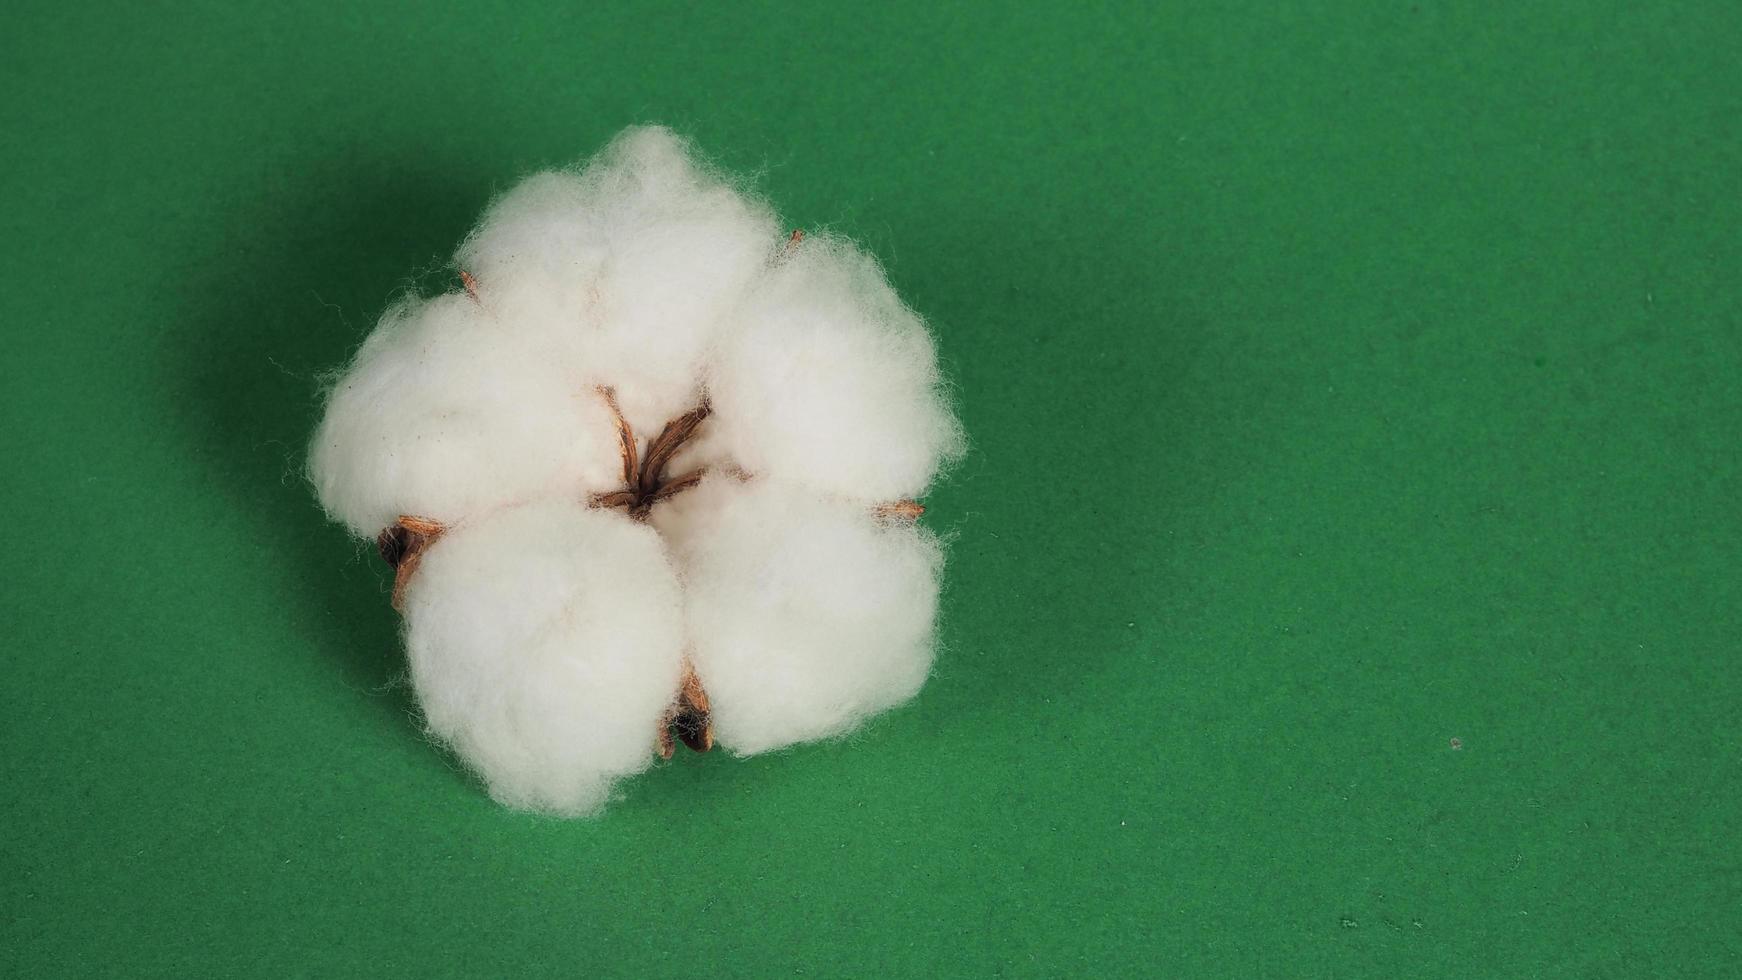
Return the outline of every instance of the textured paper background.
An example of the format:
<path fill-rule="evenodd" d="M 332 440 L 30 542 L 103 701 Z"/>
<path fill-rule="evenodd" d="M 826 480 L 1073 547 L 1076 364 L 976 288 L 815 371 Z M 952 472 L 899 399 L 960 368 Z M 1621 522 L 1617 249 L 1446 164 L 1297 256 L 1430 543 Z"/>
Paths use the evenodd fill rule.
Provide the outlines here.
<path fill-rule="evenodd" d="M 1738 461 L 1742 378 L 1742 9 L 1732 3 L 1446 4 L 1423 0 L 1287 13 L 1268 3 L 1084 6 L 884 4 L 857 14 L 799 6 L 335 5 L 13 5 L 0 32 L 0 486 L 7 564 L 0 607 L 0 972 L 8 976 L 576 976 L 1736 976 L 1742 967 Z M 747 762 L 687 755 L 631 784 L 602 822 L 558 823 L 501 811 L 417 734 L 379 561 L 322 520 L 296 474 L 319 371 L 340 362 L 411 273 L 425 285 L 491 194 L 527 170 L 576 158 L 631 121 L 667 121 L 760 182 L 795 226 L 831 226 L 863 239 L 936 330 L 976 447 L 925 519 L 955 536 L 940 663 L 921 699 L 850 741 Z"/>

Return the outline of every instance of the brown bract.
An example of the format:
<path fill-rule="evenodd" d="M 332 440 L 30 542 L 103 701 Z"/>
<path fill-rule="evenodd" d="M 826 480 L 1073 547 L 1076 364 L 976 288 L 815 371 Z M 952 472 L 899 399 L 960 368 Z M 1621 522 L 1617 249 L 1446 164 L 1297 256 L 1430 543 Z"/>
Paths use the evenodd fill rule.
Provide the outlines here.
<path fill-rule="evenodd" d="M 404 591 L 428 547 L 445 531 L 445 525 L 431 519 L 402 514 L 393 526 L 383 530 L 377 538 L 377 548 L 382 557 L 396 572 L 392 596 L 392 606 L 397 611 L 402 609 Z"/>
<path fill-rule="evenodd" d="M 668 480 L 663 474 L 669 462 L 712 411 L 706 399 L 695 408 L 671 420 L 649 444 L 645 457 L 639 457 L 636 437 L 631 426 L 622 413 L 612 387 L 602 386 L 597 389 L 611 411 L 618 430 L 624 486 L 618 490 L 592 494 L 589 498 L 589 505 L 596 508 L 625 507 L 629 515 L 637 521 L 645 521 L 654 504 L 699 483 L 706 471 L 699 469 Z"/>
<path fill-rule="evenodd" d="M 656 735 L 656 747 L 662 759 L 670 759 L 674 752 L 673 736 L 693 751 L 706 752 L 712 748 L 711 711 L 708 696 L 694 670 L 693 666 L 686 658 L 677 698 L 664 714 Z"/>

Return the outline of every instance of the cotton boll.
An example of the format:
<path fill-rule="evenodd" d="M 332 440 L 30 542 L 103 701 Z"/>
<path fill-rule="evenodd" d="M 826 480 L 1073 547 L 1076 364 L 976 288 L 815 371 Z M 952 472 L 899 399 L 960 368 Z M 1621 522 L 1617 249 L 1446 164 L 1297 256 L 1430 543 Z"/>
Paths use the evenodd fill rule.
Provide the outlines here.
<path fill-rule="evenodd" d="M 323 420 L 311 447 L 309 472 L 326 510 L 361 536 L 371 537 L 405 513 L 454 523 L 495 504 L 529 498 L 560 487 L 579 497 L 619 481 L 614 423 L 597 394 L 576 384 L 573 367 L 502 328 L 463 293 L 426 300 L 411 300 L 389 311 L 332 388 Z"/>
<path fill-rule="evenodd" d="M 379 539 L 382 554 L 397 570 L 394 599 L 405 618 L 411 677 L 428 725 L 507 805 L 572 816 L 598 811 L 622 777 L 640 771 L 675 738 L 701 751 L 716 742 L 742 755 L 839 735 L 916 694 L 930 672 L 942 555 L 932 534 L 878 510 L 919 495 L 962 444 L 924 324 L 894 295 L 876 262 L 845 241 L 822 234 L 789 246 L 766 205 L 702 163 L 685 141 L 657 127 L 628 130 L 582 167 L 533 175 L 497 199 L 455 255 L 466 292 L 402 302 L 389 311 L 333 386 L 310 452 L 309 474 L 327 511 L 366 538 L 410 516 Z"/>
<path fill-rule="evenodd" d="M 712 701 L 716 740 L 734 753 L 751 754 L 848 732 L 870 716 L 908 700 L 920 689 L 931 667 L 941 554 L 935 539 L 925 530 L 878 519 L 860 503 L 826 499 L 797 486 L 712 477 L 653 518 L 678 554 L 685 587 L 694 665 Z"/>
<path fill-rule="evenodd" d="M 456 255 L 456 263 L 475 277 L 482 303 L 522 329 L 548 333 L 556 344 L 572 346 L 585 368 L 583 383 L 617 387 L 625 416 L 639 429 L 654 427 L 696 404 L 702 362 L 725 317 L 773 256 L 779 229 L 769 208 L 738 192 L 699 161 L 689 145 L 666 128 L 646 127 L 628 130 L 579 171 L 536 174 L 498 200 Z"/>
<path fill-rule="evenodd" d="M 708 381 L 720 446 L 746 470 L 864 501 L 889 501 L 922 493 L 942 462 L 960 454 L 964 442 L 943 391 L 932 342 L 921 321 L 894 294 L 875 261 L 844 240 L 819 235 L 806 238 L 757 285 L 722 342 Z"/>
<path fill-rule="evenodd" d="M 607 802 L 614 780 L 644 770 L 652 760 L 656 730 L 679 682 L 683 644 L 681 599 L 675 574 L 654 531 L 613 511 L 591 510 L 576 502 L 555 501 L 510 508 L 447 530 L 427 549 L 405 593 L 404 610 L 412 680 L 430 730 L 486 781 L 493 797 L 510 806 L 567 815 L 589 814 Z"/>

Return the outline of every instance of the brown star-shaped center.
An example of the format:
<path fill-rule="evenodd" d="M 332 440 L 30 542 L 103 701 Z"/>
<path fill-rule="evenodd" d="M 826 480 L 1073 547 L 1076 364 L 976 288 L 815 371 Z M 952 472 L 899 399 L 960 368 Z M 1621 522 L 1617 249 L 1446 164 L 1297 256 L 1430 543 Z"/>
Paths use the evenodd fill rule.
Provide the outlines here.
<path fill-rule="evenodd" d="M 654 504 L 699 483 L 706 471 L 698 469 L 676 478 L 666 479 L 665 470 L 671 459 L 712 411 L 705 397 L 697 407 L 669 421 L 657 437 L 650 442 L 644 457 L 639 457 L 636 436 L 621 411 L 613 387 L 602 386 L 597 389 L 610 409 L 618 430 L 624 485 L 620 490 L 591 494 L 589 504 L 596 508 L 625 507 L 632 518 L 644 522 Z"/>

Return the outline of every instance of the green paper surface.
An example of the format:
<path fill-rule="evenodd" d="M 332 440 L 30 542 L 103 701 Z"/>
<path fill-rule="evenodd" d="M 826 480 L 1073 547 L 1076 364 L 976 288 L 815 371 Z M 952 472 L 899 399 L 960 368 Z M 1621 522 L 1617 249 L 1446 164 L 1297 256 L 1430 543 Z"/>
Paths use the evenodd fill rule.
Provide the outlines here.
<path fill-rule="evenodd" d="M 1742 670 L 1737 663 L 1742 463 L 1742 6 L 1732 3 L 961 4 L 729 5 L 46 4 L 10 5 L 0 39 L 0 473 L 7 565 L 0 605 L 0 974 L 9 977 L 648 976 L 1721 977 L 1742 975 Z M 974 451 L 930 497 L 926 523 L 953 538 L 937 670 L 918 700 L 847 740 L 746 761 L 686 754 L 633 781 L 603 820 L 568 823 L 505 811 L 419 734 L 381 562 L 321 516 L 299 474 L 322 372 L 341 363 L 397 292 L 447 285 L 445 258 L 492 195 L 532 169 L 578 159 L 633 122 L 667 122 L 767 193 L 794 227 L 834 229 L 862 240 L 936 332 Z"/>

